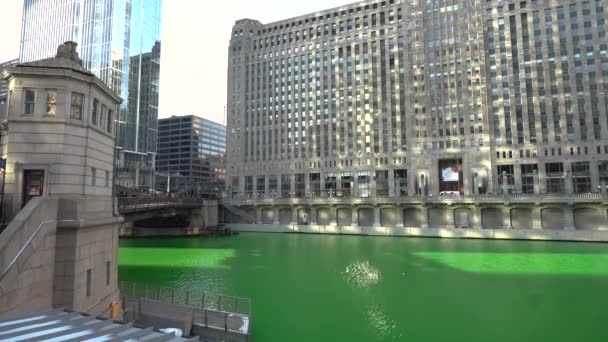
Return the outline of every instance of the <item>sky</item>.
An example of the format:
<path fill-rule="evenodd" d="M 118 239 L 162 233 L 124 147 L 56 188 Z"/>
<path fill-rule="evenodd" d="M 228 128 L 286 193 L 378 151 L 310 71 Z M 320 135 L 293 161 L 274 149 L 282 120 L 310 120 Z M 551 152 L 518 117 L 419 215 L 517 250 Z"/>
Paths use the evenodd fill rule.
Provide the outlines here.
<path fill-rule="evenodd" d="M 231 29 L 236 20 L 244 18 L 256 19 L 264 23 L 268 23 L 344 5 L 355 1 L 345 0 L 310 0 L 304 1 L 280 0 L 163 0 L 162 52 L 161 59 L 161 77 L 159 118 L 175 115 L 194 114 L 220 123 L 224 122 L 224 109 L 226 102 L 227 55 Z M 0 0 L 0 29 L 2 33 L 0 41 L 0 62 L 18 58 L 23 0 Z"/>

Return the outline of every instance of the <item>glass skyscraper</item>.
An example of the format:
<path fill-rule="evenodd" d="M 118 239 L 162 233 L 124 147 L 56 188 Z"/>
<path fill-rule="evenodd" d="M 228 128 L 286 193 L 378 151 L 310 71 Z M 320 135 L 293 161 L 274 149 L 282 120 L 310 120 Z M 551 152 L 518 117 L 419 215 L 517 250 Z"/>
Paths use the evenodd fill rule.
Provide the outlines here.
<path fill-rule="evenodd" d="M 79 53 L 86 68 L 92 71 L 124 99 L 117 119 L 117 145 L 120 151 L 119 155 L 117 179 L 119 183 L 128 186 L 152 186 L 156 151 L 160 64 L 162 9 L 162 0 L 24 0 L 24 9 L 20 53 L 20 62 L 28 62 L 54 56 L 59 45 L 66 41 L 74 41 L 78 43 Z"/>

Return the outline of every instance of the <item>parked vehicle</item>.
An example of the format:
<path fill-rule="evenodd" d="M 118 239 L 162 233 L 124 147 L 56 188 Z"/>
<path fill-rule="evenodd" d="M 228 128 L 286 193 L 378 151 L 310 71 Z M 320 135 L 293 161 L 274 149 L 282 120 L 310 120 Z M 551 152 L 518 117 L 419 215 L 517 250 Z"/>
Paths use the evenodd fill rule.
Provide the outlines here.
<path fill-rule="evenodd" d="M 442 197 L 460 197 L 460 192 L 458 191 L 442 191 L 438 194 Z"/>

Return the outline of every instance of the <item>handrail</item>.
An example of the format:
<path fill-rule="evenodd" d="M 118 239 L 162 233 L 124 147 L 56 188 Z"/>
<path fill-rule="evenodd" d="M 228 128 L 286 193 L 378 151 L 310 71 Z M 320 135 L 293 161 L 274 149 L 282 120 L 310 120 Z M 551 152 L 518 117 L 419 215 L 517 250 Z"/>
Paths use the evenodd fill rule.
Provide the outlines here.
<path fill-rule="evenodd" d="M 418 195 L 402 196 L 348 197 L 328 197 L 324 198 L 308 197 L 287 197 L 283 198 L 279 197 L 242 198 L 238 197 L 233 198 L 225 197 L 221 200 L 224 206 L 231 205 L 239 205 L 243 203 L 260 204 L 276 202 L 286 203 L 301 203 L 312 202 L 316 203 L 333 202 L 344 202 L 348 203 L 353 201 L 358 202 L 401 202 L 405 201 L 412 202 L 452 202 L 489 201 L 515 201 L 519 202 L 526 201 L 551 200 L 599 200 L 604 198 L 608 199 L 608 195 L 603 193 L 595 192 L 589 193 L 549 193 L 527 194 L 520 193 L 506 194 L 488 194 L 472 195 L 448 196 L 422 196 Z"/>
<path fill-rule="evenodd" d="M 186 306 L 193 307 L 215 311 L 228 312 L 251 316 L 251 299 L 235 296 L 211 293 L 203 291 L 192 291 L 168 287 L 156 286 L 149 286 L 146 284 L 124 281 L 119 281 L 119 288 L 122 295 L 164 302 L 161 293 L 170 297 L 165 302 L 172 304 L 180 304 L 180 297 L 183 299 Z M 227 309 L 231 303 L 235 303 L 235 311 L 227 310 Z"/>
<path fill-rule="evenodd" d="M 256 223 L 256 220 L 249 215 L 248 213 L 243 210 L 236 207 L 229 203 L 223 202 L 224 207 L 236 215 L 244 219 L 250 223 Z"/>
<path fill-rule="evenodd" d="M 15 257 L 11 261 L 0 276 L 0 283 L 6 275 L 11 269 L 25 250 L 30 244 L 44 225 L 55 222 L 56 223 L 63 222 L 61 223 L 74 222 L 82 222 L 85 220 L 50 220 L 41 222 L 35 230 L 30 237 L 20 249 Z"/>

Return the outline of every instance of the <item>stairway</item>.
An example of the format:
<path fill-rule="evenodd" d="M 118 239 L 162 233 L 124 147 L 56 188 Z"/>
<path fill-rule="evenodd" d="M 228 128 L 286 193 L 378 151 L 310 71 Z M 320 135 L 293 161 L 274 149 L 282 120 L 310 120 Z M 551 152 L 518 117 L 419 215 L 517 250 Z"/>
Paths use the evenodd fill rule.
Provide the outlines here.
<path fill-rule="evenodd" d="M 224 202 L 222 204 L 224 207 L 226 209 L 244 220 L 248 223 L 252 224 L 256 224 L 256 220 L 243 210 L 228 203 Z"/>

